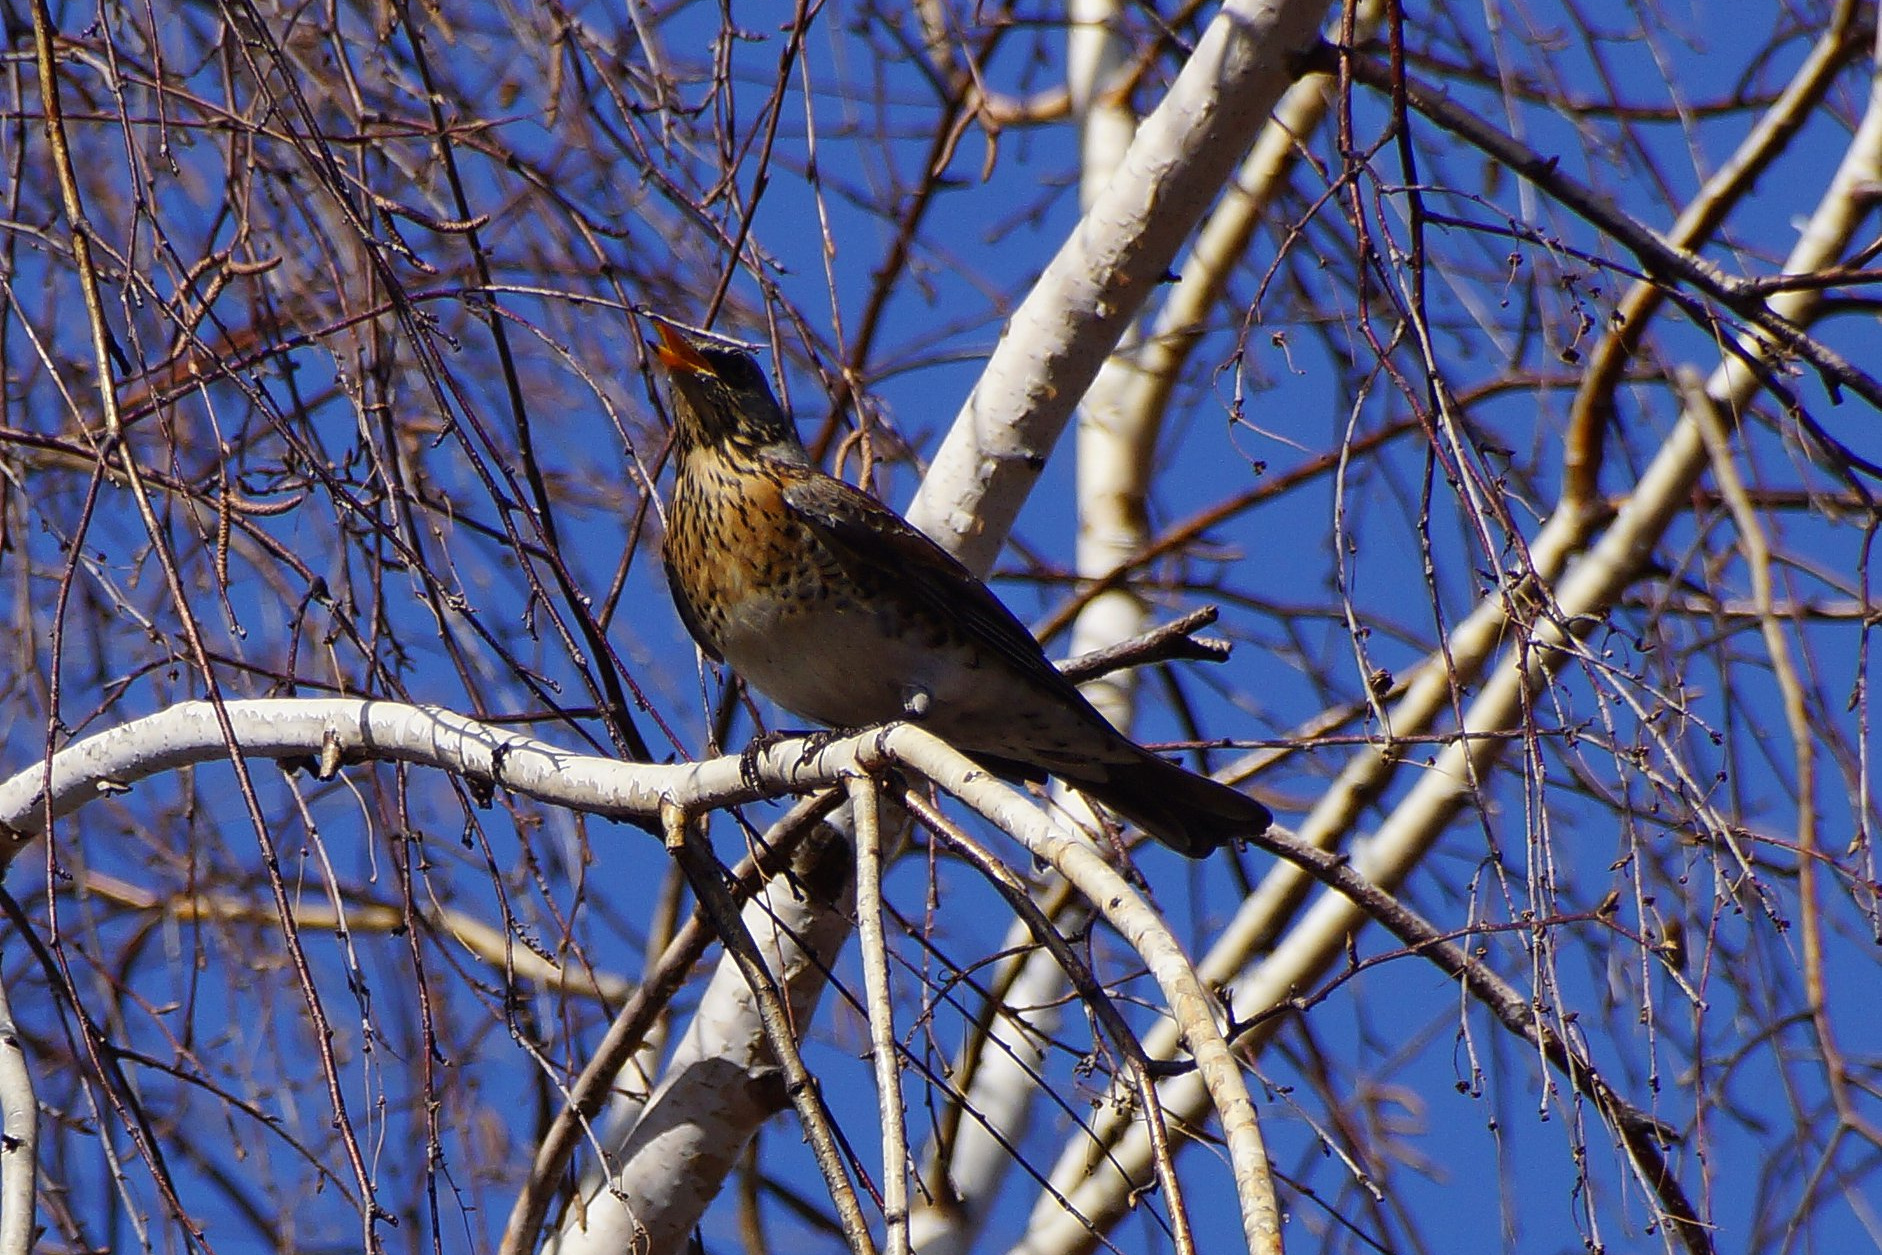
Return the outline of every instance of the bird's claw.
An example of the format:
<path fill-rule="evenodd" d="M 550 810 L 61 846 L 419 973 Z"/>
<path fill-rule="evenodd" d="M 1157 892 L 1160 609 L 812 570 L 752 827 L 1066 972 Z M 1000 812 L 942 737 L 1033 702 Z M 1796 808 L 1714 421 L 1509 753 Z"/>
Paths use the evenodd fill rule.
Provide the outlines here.
<path fill-rule="evenodd" d="M 762 792 L 761 769 L 762 758 L 768 750 L 788 737 L 788 733 L 772 730 L 758 735 L 752 738 L 740 755 L 740 777 L 745 786 L 754 792 Z"/>
<path fill-rule="evenodd" d="M 802 749 L 798 757 L 798 766 L 803 766 L 834 740 L 845 733 L 835 730 L 796 731 L 776 729 L 754 737 L 740 754 L 740 778 L 747 788 L 755 792 L 763 791 L 761 771 L 763 756 L 772 748 L 786 741 L 801 738 Z"/>
<path fill-rule="evenodd" d="M 851 734 L 848 730 L 822 729 L 803 734 L 802 746 L 798 761 L 800 766 L 805 765 L 836 740 Z"/>

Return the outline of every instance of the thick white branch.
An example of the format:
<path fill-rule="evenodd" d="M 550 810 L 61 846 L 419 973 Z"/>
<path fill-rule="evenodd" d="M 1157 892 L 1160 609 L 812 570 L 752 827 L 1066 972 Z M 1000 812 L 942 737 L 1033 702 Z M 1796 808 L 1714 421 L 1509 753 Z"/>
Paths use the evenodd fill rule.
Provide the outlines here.
<path fill-rule="evenodd" d="M 613 1122 L 597 1136 L 609 1159 L 584 1173 L 578 1202 L 568 1208 L 544 1255 L 616 1255 L 624 1251 L 680 1251 L 760 1127 L 790 1106 L 782 1072 L 765 1036 L 757 1000 L 737 963 L 719 962 L 651 1097 L 626 1120 Z M 776 877 L 741 911 L 744 923 L 784 997 L 793 1023 L 808 1024 L 827 983 L 827 976 L 851 930 L 853 877 L 843 876 L 836 896 L 804 890 L 807 881 L 829 888 L 833 878 L 800 865 L 797 875 Z"/>
<path fill-rule="evenodd" d="M 611 817 L 657 818 L 664 799 L 692 809 L 751 801 L 761 794 L 742 779 L 737 758 L 668 765 L 627 763 L 612 758 L 574 753 L 525 735 L 496 728 L 442 708 L 360 699 L 255 699 L 225 704 L 238 751 L 246 758 L 307 761 L 315 768 L 361 760 L 393 760 L 435 767 L 544 802 Z M 0 848 L 0 866 L 17 848 L 17 844 L 44 831 L 48 813 L 60 818 L 99 798 L 123 792 L 141 779 L 189 765 L 225 760 L 229 751 L 210 702 L 189 701 L 74 743 L 53 755 L 48 790 L 46 765 L 36 763 L 0 783 L 0 837 L 12 837 L 14 849 Z M 836 782 L 835 772 L 811 770 L 816 761 L 773 750 L 762 758 L 760 779 L 774 790 L 799 791 Z"/>
<path fill-rule="evenodd" d="M 857 772 L 899 763 L 919 772 L 1011 834 L 1082 892 L 1139 956 L 1160 988 L 1224 1131 L 1251 1251 L 1278 1250 L 1279 1213 L 1253 1104 L 1215 1018 L 1217 1009 L 1160 914 L 1082 838 L 1061 828 L 1054 818 L 929 733 L 905 724 L 836 740 L 807 755 L 802 742 L 780 742 L 757 756 L 751 783 L 738 757 L 669 766 L 631 763 L 568 752 L 534 738 L 508 733 L 446 710 L 381 701 L 268 699 L 226 703 L 237 751 L 249 758 L 306 759 L 333 770 L 348 760 L 384 759 L 418 763 L 458 772 L 518 794 L 603 815 L 657 817 L 665 803 L 699 811 L 777 792 L 801 792 L 832 785 Z M 14 837 L 14 849 L 43 827 L 47 813 L 60 817 L 162 771 L 224 759 L 230 754 L 212 704 L 190 701 L 78 742 L 55 754 L 49 768 L 37 764 L 0 783 L 0 831 Z M 723 1036 L 719 1048 L 758 1039 L 740 1028 Z M 848 927 L 839 919 L 833 946 Z M 627 1217 L 636 1228 L 650 1217 Z"/>
<path fill-rule="evenodd" d="M 1219 195 L 1293 77 L 1292 62 L 1314 42 L 1329 5 L 1324 0 L 1229 0 L 1211 23 L 1167 95 L 1140 127 L 1120 167 L 1020 306 L 936 457 L 909 511 L 909 519 L 978 571 L 988 568 L 1050 448 L 1124 329 L 1163 277 L 1209 204 Z"/>

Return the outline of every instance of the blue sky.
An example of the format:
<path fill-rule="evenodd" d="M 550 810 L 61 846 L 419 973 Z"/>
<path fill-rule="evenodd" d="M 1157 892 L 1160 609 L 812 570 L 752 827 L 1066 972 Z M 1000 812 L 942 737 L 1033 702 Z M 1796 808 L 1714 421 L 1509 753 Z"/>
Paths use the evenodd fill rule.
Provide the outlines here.
<path fill-rule="evenodd" d="M 1677 1163 L 1720 1227 L 1720 1249 L 1849 1248 L 1869 1232 L 1850 1202 L 1826 1203 L 1805 1236 L 1763 1230 L 1802 1189 L 1814 1152 L 1790 1146 L 1791 1124 L 1822 1120 L 1822 1078 L 1794 1021 L 1757 1045 L 1799 1000 L 1792 881 L 1782 847 L 1765 850 L 1777 908 L 1741 915 L 1716 852 L 1679 845 L 1679 795 L 1625 769 L 1649 733 L 1586 675 L 1567 675 L 1544 715 L 1598 739 L 1613 718 L 1616 749 L 1550 750 L 1548 866 L 1517 774 L 1499 776 L 1484 813 L 1460 821 L 1405 893 L 1445 929 L 1534 912 L 1587 915 L 1610 887 L 1643 891 L 1688 924 L 1703 1015 L 1625 939 L 1589 917 L 1559 924 L 1558 989 L 1625 1092 L 1699 1140 Z M 512 716 L 590 700 L 499 534 L 500 505 L 473 460 L 517 477 L 513 432 L 488 334 L 459 296 L 467 276 L 462 232 L 400 226 L 422 266 L 389 252 L 391 269 L 442 323 L 430 341 L 460 429 L 447 429 L 408 348 L 382 386 L 412 468 L 457 509 L 424 515 L 464 614 L 449 624 L 476 684 L 453 665 L 411 573 L 375 563 L 375 426 L 358 421 L 359 349 L 317 291 L 345 252 L 292 145 L 266 145 L 246 172 L 212 129 L 178 133 L 179 175 L 152 181 L 169 236 L 207 249 L 236 239 L 222 204 L 232 162 L 303 227 L 264 246 L 286 256 L 279 277 L 233 286 L 215 324 L 238 328 L 304 273 L 322 337 L 177 404 L 143 446 L 180 477 L 212 475 L 216 433 L 245 449 L 233 464 L 251 496 L 285 500 L 287 431 L 337 468 L 309 504 L 256 524 L 359 606 L 383 580 L 402 684 L 415 699 Z M 454 84 L 499 117 L 494 140 L 543 166 L 525 181 L 465 141 L 465 186 L 508 294 L 538 441 L 577 586 L 599 604 L 632 551 L 609 639 L 687 753 L 701 751 L 718 676 L 701 676 L 657 570 L 655 525 L 633 529 L 636 474 L 651 469 L 666 431 L 638 367 L 642 323 L 593 299 L 621 297 L 693 318 L 719 250 L 632 166 L 638 156 L 695 192 L 721 171 L 709 136 L 614 107 L 597 79 L 562 78 L 559 98 L 487 13 L 428 38 Z M 1577 1193 L 1576 1134 L 1526 1054 L 1418 959 L 1399 957 L 1338 988 L 1262 1059 L 1262 1076 L 1292 1093 L 1262 1103 L 1279 1162 L 1326 1196 L 1351 1187 L 1303 1112 L 1404 1152 L 1383 1180 L 1428 1249 L 1572 1250 L 1595 1234 Z M 1369 665 L 1407 669 L 1481 594 L 1489 561 L 1415 434 L 1350 470 L 1343 546 L 1330 475 L 1222 522 L 1179 568 L 1191 586 L 1157 601 L 1159 615 L 1219 600 L 1233 660 L 1175 672 L 1209 734 L 1264 742 L 1359 694 L 1364 677 L 1333 585 L 1340 562 Z M 1339 202 L 1317 205 L 1337 157 L 1323 132 L 1210 326 L 1170 418 L 1150 517 L 1155 529 L 1408 415 L 1409 402 L 1375 372 L 1353 295 L 1350 231 Z M 1578 367 L 1634 265 L 1586 224 L 1420 121 L 1413 127 L 1425 207 L 1466 223 L 1428 227 L 1430 314 L 1453 391 L 1527 371 L 1533 385 L 1470 402 L 1479 465 L 1511 467 L 1506 501 L 1530 532 L 1558 489 L 1561 434 Z M 405 812 L 390 772 L 303 788 L 313 828 L 273 768 L 257 773 L 296 891 L 320 901 L 326 873 L 365 896 L 396 901 L 389 833 L 420 832 L 429 893 L 553 948 L 566 921 L 593 960 L 629 976 L 666 855 L 639 831 L 525 807 L 469 810 L 442 780 L 412 780 Z M 734 295 L 801 315 L 825 369 L 849 342 L 892 235 L 875 203 L 902 204 L 927 155 L 933 91 L 861 9 L 825 7 L 803 49 L 812 91 L 793 76 L 751 240 L 776 262 L 770 298 L 745 274 Z M 1075 223 L 1075 137 L 1058 124 L 963 136 L 868 361 L 869 405 L 913 451 L 877 479 L 885 499 L 903 505 L 1017 298 Z M 305 1065 L 298 996 L 278 972 L 224 992 L 216 980 L 271 944 L 265 931 L 184 928 L 79 904 L 86 987 L 102 1000 L 121 959 L 148 1011 L 120 1031 L 157 1056 L 186 1041 L 224 1082 L 250 1084 L 299 1135 L 325 1138 L 326 1098 Z M 1803 34 L 1758 57 L 1783 9 L 1729 22 L 1705 4 L 1652 10 L 1597 2 L 1581 12 L 1613 37 L 1583 43 L 1569 9 L 1498 13 L 1513 81 L 1551 69 L 1568 96 L 1662 106 L 1768 94 L 1802 61 Z M 1695 717 L 1676 741 L 1747 827 L 1784 838 L 1790 750 L 1753 634 L 1680 653 L 1709 626 L 1633 605 L 1604 642 L 1617 666 L 1687 685 Z M 480 1249 L 508 1206 L 511 1178 L 483 1171 L 481 1134 L 519 1159 L 545 1090 L 469 974 L 448 977 L 444 1249 Z M 1455 95 L 1658 229 L 1739 141 L 1752 115 L 1739 109 L 1623 126 L 1451 81 Z M 330 934 L 308 935 L 361 1127 L 386 1139 L 385 1178 L 417 1179 L 422 1040 L 401 938 L 362 940 L 363 995 Z M 143 884 L 258 883 L 254 847 L 225 769 L 209 768 L 91 811 L 59 848 L 66 863 Z M 238 693 L 261 693 L 289 653 L 309 683 L 364 674 L 335 612 L 314 604 L 293 636 L 305 590 L 245 549 L 227 591 L 195 605 Z M 1850 71 L 1705 253 L 1729 273 L 1770 273 L 1840 157 L 1866 81 Z M 195 691 L 124 611 L 71 617 L 62 717 L 85 732 Z M 995 585 L 1023 619 L 1038 621 L 1062 601 L 1073 523 L 1069 438 L 1029 499 Z M 1866 1084 L 1874 1053 L 1873 916 L 1862 888 L 1835 881 L 1827 966 L 1842 1043 Z M 928 865 L 913 858 L 890 878 L 893 900 L 960 963 L 982 959 L 1004 933 L 1006 917 L 971 876 L 944 866 L 932 914 Z M 85 533 L 102 575 L 77 582 L 81 610 L 110 596 L 173 628 L 167 597 L 124 496 L 110 492 Z M 1857 519 L 1795 509 L 1772 517 L 1789 592 L 1819 600 L 1849 593 L 1865 555 Z M 810 1048 L 851 1139 L 874 1165 L 873 1103 L 858 1021 L 830 997 Z M 1233 875 L 1150 850 L 1143 871 L 1184 935 L 1202 946 L 1240 900 Z M 444 220 L 457 215 L 427 139 L 403 133 L 371 145 L 356 169 L 376 193 Z M 779 11 L 738 4 L 730 56 L 737 137 L 753 135 L 780 61 Z M 1825 720 L 1856 746 L 1864 733 L 1841 703 L 1867 662 L 1861 630 L 1834 619 L 1800 629 Z M 1591 1113 L 1584 1113 L 1599 1236 L 1612 1250 L 1655 1248 L 1638 1193 Z M 351 1222 L 269 1133 L 244 1125 L 242 1173 L 279 1169 L 280 1205 L 339 1246 Z M 1662 381 L 1624 390 L 1603 489 L 1623 493 L 1675 416 Z M 1697 592 L 1746 593 L 1725 522 L 1680 523 L 1659 556 Z M 1746 426 L 1760 488 L 1835 490 L 1776 406 Z M 985 72 L 1003 90 L 1048 88 L 1062 70 L 1055 12 L 1011 32 Z M 682 106 L 715 108 L 703 68 L 722 19 L 716 6 L 686 5 L 663 26 Z M 53 317 L 60 264 L 28 249 L 18 257 L 15 313 L 83 362 L 83 325 Z M 1801 370 L 1784 378 L 1808 415 L 1859 454 L 1882 459 L 1871 410 Z M 49 488 L 16 534 L 43 601 L 80 520 Z M 1296 818 L 1353 750 L 1334 743 L 1300 753 L 1261 783 L 1284 818 Z M 1434 79 L 1458 29 L 1486 48 L 1482 11 L 1439 8 L 1407 22 L 1419 74 Z M 602 1028 L 594 1009 L 536 996 L 526 1008 L 558 1060 L 579 1059 Z M 622 11 L 597 4 L 577 15 L 630 99 L 646 84 Z M 361 26 L 350 49 L 403 119 L 424 116 L 401 45 L 382 56 Z M 1819 791 L 1828 853 L 1849 843 L 1853 767 L 1824 752 Z M 1663 313 L 1648 363 L 1717 362 L 1715 330 Z M 830 408 L 801 343 L 787 333 L 782 378 L 807 433 Z M 1404 240 L 1397 150 L 1385 143 L 1362 185 L 1382 229 Z M 4 742 L 8 767 L 29 764 L 45 742 L 45 714 L 21 681 Z M 190 9 L 166 32 L 168 56 L 209 94 L 224 70 L 187 54 L 209 16 Z M 1857 305 L 1818 330 L 1859 365 L 1877 358 L 1874 311 Z M 814 1196 L 819 1183 L 787 1119 L 764 1135 L 779 1177 Z M 48 431 L 67 428 L 16 334 L 6 368 Z M 1074 1071 L 1083 1022 L 1068 1025 L 1051 1079 L 1074 1110 L 1093 1096 Z M 1871 1194 L 1874 1147 L 1839 1145 L 1826 1181 Z M 1341 1212 L 1394 1249 L 1415 1249 L 1399 1216 L 1341 1199 Z M 167 516 L 206 588 L 215 553 L 182 510 Z M 162 318 L 121 299 L 141 360 L 160 356 Z M 1363 91 L 1352 108 L 1359 146 L 1382 140 L 1390 114 Z M 1140 735 L 1185 736 L 1153 679 Z M 210 1214 L 217 1251 L 262 1249 L 234 1214 Z M 606 744 L 596 720 L 541 720 L 539 736 Z M 1205 1249 L 1222 1249 L 1237 1229 L 1225 1208 L 1198 1208 Z M 1214 1149 L 1185 1156 L 1199 1194 L 1223 1188 Z M 38 850 L 14 867 L 8 890 L 34 897 L 44 877 Z M 1485 940 L 1516 980 L 1533 972 L 1517 938 Z M 706 1226 L 711 1249 L 734 1249 L 735 1217 L 723 1201 Z M 111 1198 L 97 1163 L 68 1170 L 101 1212 Z M 432 1220 L 411 1214 L 391 1245 L 429 1246 Z M 1046 1156 L 1069 1134 L 1049 1115 L 1028 1147 Z M 654 282 L 670 252 L 692 286 L 681 295 Z M 1010 1236 L 1032 1199 L 1016 1190 L 995 1221 Z M 1627 823 L 1593 794 L 1637 789 Z M 100 211 L 101 230 L 128 239 L 139 218 Z M 221 1119 L 199 1091 L 175 1099 L 192 1118 Z M 754 146 L 731 173 L 745 196 L 757 176 Z M 1133 1219 L 1118 1245 L 1152 1250 L 1154 1237 Z M 91 19 L 77 7 L 57 19 L 76 38 Z M 177 1162 L 179 1177 L 209 1198 L 200 1168 Z M 22 1016 L 55 1034 L 43 1000 Z M 959 1029 L 942 1017 L 934 1063 Z M 1394 948 L 1374 931 L 1359 954 Z M 1416 524 L 1429 493 L 1428 550 Z M 1303 1236 L 1316 1206 L 1295 1200 Z"/>

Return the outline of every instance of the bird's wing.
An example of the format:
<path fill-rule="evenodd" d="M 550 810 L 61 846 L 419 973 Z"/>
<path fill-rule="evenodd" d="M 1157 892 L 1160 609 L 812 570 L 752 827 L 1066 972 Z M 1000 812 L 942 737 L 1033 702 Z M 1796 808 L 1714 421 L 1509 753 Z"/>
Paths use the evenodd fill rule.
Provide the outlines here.
<path fill-rule="evenodd" d="M 1083 704 L 1083 695 L 1049 662 L 1036 638 L 981 580 L 921 531 L 859 489 L 817 471 L 801 471 L 786 478 L 782 494 L 786 504 L 801 522 L 812 529 L 849 570 L 868 584 L 885 585 L 915 599 L 943 621 L 959 615 L 981 639 L 1015 667 L 1061 697 Z"/>

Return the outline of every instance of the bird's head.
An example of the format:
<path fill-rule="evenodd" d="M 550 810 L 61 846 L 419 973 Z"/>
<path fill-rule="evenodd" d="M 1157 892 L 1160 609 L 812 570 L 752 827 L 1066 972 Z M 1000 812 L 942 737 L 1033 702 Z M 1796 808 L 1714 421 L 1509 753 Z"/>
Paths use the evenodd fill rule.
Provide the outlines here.
<path fill-rule="evenodd" d="M 795 427 L 779 405 L 761 368 L 749 353 L 713 345 L 661 322 L 657 327 L 658 339 L 652 347 L 671 384 L 671 396 L 681 450 L 728 446 L 801 460 L 804 456 Z"/>

